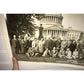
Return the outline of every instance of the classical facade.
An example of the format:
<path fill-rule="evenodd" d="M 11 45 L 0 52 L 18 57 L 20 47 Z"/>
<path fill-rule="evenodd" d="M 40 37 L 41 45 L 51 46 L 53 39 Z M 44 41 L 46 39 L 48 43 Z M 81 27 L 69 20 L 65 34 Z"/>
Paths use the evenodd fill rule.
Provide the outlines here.
<path fill-rule="evenodd" d="M 40 24 L 42 24 L 43 30 L 42 34 L 44 38 L 52 37 L 61 38 L 63 40 L 74 40 L 72 39 L 78 40 L 80 38 L 81 32 L 81 31 L 74 30 L 71 28 L 67 28 L 67 29 L 62 26 L 62 22 L 63 18 L 62 14 L 45 14 L 45 17 L 40 20 Z M 38 29 L 36 29 L 36 32 L 35 34 L 38 38 L 39 33 Z"/>

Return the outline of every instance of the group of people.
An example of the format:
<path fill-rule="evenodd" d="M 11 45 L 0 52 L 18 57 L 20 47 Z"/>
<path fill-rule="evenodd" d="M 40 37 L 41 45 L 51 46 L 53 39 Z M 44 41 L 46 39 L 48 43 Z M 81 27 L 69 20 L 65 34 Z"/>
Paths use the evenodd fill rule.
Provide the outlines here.
<path fill-rule="evenodd" d="M 61 40 L 60 38 L 58 39 L 54 38 L 56 37 L 48 38 L 43 38 L 39 39 L 35 38 L 32 39 L 31 37 L 25 38 L 20 36 L 17 38 L 16 39 L 16 35 L 14 35 L 12 40 L 11 41 L 12 49 L 13 53 L 18 54 L 25 54 L 29 57 L 37 56 L 38 57 L 43 57 L 41 56 L 45 57 L 49 57 L 60 58 L 75 59 L 80 59 L 84 58 L 84 41 L 82 40 L 74 41 L 76 40 Z"/>

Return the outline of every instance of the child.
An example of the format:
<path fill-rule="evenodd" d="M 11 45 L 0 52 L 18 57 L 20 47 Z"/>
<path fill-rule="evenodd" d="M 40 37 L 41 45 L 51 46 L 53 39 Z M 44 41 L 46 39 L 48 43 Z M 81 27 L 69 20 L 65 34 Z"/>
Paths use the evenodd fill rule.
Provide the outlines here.
<path fill-rule="evenodd" d="M 47 47 L 42 56 L 44 57 L 48 56 L 52 56 L 51 55 L 50 51 Z"/>
<path fill-rule="evenodd" d="M 73 53 L 72 58 L 74 59 L 78 58 L 78 52 L 76 48 L 75 51 Z"/>
<path fill-rule="evenodd" d="M 72 59 L 71 52 L 69 48 L 67 48 L 66 54 L 66 58 L 71 59 Z"/>
<path fill-rule="evenodd" d="M 52 52 L 51 50 L 51 55 L 52 57 L 56 57 L 58 54 L 58 52 L 54 46 Z"/>

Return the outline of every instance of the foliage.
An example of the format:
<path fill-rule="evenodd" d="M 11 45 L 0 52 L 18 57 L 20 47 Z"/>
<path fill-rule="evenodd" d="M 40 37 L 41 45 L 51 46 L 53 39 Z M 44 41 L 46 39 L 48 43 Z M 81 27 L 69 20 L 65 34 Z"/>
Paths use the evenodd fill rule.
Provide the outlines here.
<path fill-rule="evenodd" d="M 21 35 L 27 33 L 31 34 L 32 35 L 33 35 L 33 31 L 34 33 L 35 27 L 33 23 L 32 24 L 33 19 L 32 16 L 33 16 L 39 20 L 44 17 L 44 14 L 7 14 L 7 23 L 8 31 L 10 38 L 15 34 L 16 35 Z"/>

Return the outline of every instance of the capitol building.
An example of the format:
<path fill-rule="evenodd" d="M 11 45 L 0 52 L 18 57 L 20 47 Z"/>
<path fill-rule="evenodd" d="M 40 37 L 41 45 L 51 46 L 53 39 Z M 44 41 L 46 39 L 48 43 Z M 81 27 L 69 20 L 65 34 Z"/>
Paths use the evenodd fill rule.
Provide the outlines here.
<path fill-rule="evenodd" d="M 76 30 L 74 30 L 74 29 L 70 27 L 68 28 L 64 28 L 62 24 L 63 18 L 62 14 L 45 14 L 45 15 L 40 21 L 39 19 L 40 24 L 42 24 L 43 29 L 42 34 L 44 38 L 54 37 L 59 38 L 62 40 L 76 40 L 80 39 L 81 34 L 84 34 L 84 32 Z M 38 27 L 35 31 L 35 37 L 38 37 L 39 35 L 39 31 Z"/>

